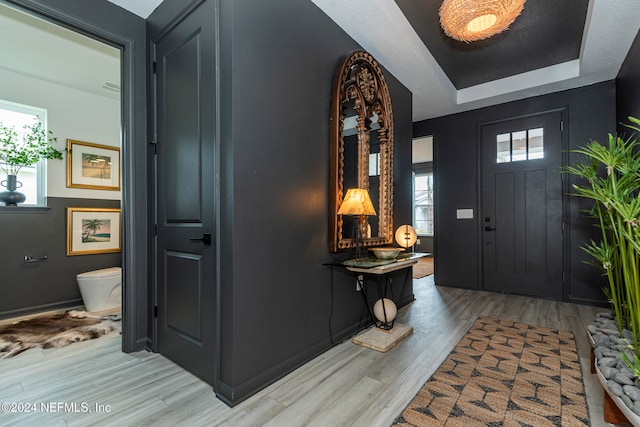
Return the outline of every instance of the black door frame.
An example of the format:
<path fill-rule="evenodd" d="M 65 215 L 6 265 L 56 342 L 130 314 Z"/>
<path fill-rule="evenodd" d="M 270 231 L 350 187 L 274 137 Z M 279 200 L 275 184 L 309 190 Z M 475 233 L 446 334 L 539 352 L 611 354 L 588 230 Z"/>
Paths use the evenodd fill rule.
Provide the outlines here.
<path fill-rule="evenodd" d="M 110 25 L 101 25 L 98 17 L 91 15 L 71 1 L 55 6 L 47 4 L 46 0 L 0 0 L 4 4 L 14 5 L 34 15 L 66 28 L 120 49 L 121 55 L 121 127 L 122 153 L 122 195 L 121 199 L 122 219 L 122 253 L 123 287 L 122 315 L 123 319 L 122 332 L 122 351 L 127 353 L 144 349 L 147 345 L 146 327 L 148 319 L 147 312 L 147 245 L 149 233 L 148 229 L 146 180 L 134 178 L 147 176 L 146 83 L 146 74 L 140 70 L 146 70 L 146 49 L 144 38 L 119 32 Z M 143 100 L 136 102 L 136 95 Z M 134 141 L 145 142 L 136 145 Z"/>
<path fill-rule="evenodd" d="M 560 113 L 561 119 L 561 168 L 567 167 L 568 161 L 568 107 L 562 107 L 560 108 L 545 110 L 527 114 L 507 117 L 495 120 L 478 123 L 476 129 L 477 189 L 476 188 L 478 212 L 476 217 L 478 246 L 478 273 L 480 280 L 480 289 L 485 291 L 484 274 L 484 258 L 483 231 L 481 219 L 484 206 L 482 193 L 483 185 L 482 173 L 483 169 L 482 146 L 482 128 L 486 126 L 494 125 L 516 120 L 529 118 L 547 114 Z M 568 302 L 570 298 L 569 291 L 570 264 L 568 259 L 569 253 L 569 180 L 562 173 L 562 212 L 561 214 L 563 223 L 562 256 L 562 301 Z"/>

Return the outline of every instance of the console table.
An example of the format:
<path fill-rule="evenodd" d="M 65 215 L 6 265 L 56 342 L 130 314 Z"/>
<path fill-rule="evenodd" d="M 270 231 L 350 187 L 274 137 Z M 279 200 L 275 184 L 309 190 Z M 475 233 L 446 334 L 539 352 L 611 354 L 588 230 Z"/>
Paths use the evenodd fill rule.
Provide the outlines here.
<path fill-rule="evenodd" d="M 406 276 L 405 283 L 408 280 L 410 272 L 409 268 L 416 264 L 420 258 L 429 255 L 424 253 L 408 253 L 403 254 L 392 260 L 384 260 L 373 258 L 357 259 L 344 261 L 343 263 L 346 269 L 356 273 L 356 279 L 362 291 L 362 295 L 369 310 L 369 312 L 376 327 L 388 330 L 392 329 L 394 324 L 394 320 L 387 321 L 385 305 L 382 304 L 384 316 L 384 320 L 377 319 L 370 305 L 368 304 L 366 283 L 364 279 L 364 275 L 374 275 L 377 281 L 379 293 L 381 298 L 386 298 L 391 286 L 391 281 L 389 273 L 400 270 L 406 269 Z"/>
<path fill-rule="evenodd" d="M 406 269 L 407 281 L 410 276 L 412 266 L 421 258 L 430 255 L 426 253 L 407 253 L 399 255 L 395 260 L 384 260 L 375 258 L 353 259 L 344 261 L 340 263 L 330 263 L 326 265 L 342 267 L 354 273 L 365 304 L 374 323 L 373 327 L 353 338 L 352 342 L 384 353 L 414 331 L 412 327 L 395 322 L 395 318 L 390 321 L 386 321 L 386 311 L 384 302 L 382 306 L 385 320 L 377 319 L 368 301 L 365 274 L 375 277 L 378 287 L 380 298 L 386 298 L 391 288 L 391 279 L 389 273 Z"/>

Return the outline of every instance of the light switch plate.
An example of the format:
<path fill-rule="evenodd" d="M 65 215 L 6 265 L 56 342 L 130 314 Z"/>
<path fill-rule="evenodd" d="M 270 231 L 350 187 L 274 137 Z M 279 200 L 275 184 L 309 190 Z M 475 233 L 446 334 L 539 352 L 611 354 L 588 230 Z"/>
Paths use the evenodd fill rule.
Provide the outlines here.
<path fill-rule="evenodd" d="M 456 218 L 459 219 L 473 219 L 474 217 L 474 210 L 472 209 L 457 209 L 456 214 Z"/>

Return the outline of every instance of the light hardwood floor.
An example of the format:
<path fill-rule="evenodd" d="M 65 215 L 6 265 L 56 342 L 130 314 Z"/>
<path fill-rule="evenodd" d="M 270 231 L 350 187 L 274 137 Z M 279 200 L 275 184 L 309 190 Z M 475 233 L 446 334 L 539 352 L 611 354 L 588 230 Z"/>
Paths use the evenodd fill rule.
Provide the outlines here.
<path fill-rule="evenodd" d="M 116 332 L 99 339 L 50 350 L 30 350 L 14 358 L 0 361 L 0 402 L 37 404 L 37 411 L 29 413 L 9 413 L 0 411 L 0 425 L 39 426 L 77 426 L 100 425 L 135 426 L 389 426 L 468 329 L 479 314 L 574 331 L 578 343 L 592 423 L 595 427 L 606 426 L 602 418 L 603 392 L 594 376 L 589 373 L 589 346 L 584 329 L 603 308 L 577 305 L 545 300 L 434 286 L 431 277 L 414 280 L 416 301 L 400 311 L 398 321 L 414 326 L 414 333 L 388 352 L 381 353 L 352 344 L 349 340 L 339 344 L 235 407 L 230 409 L 215 397 L 210 387 L 158 354 L 143 352 L 125 354 L 120 352 L 120 337 Z M 40 403 L 48 404 L 59 412 L 43 412 Z"/>

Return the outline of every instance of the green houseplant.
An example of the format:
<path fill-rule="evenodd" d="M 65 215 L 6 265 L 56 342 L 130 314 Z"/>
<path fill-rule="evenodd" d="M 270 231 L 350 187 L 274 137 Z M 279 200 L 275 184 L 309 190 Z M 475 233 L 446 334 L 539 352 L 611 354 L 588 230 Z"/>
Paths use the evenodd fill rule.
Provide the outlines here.
<path fill-rule="evenodd" d="M 571 152 L 582 155 L 582 160 L 571 166 L 565 167 L 565 172 L 582 178 L 579 183 L 573 185 L 573 195 L 592 200 L 594 204 L 588 214 L 595 219 L 601 234 L 600 242 L 593 241 L 582 247 L 594 260 L 593 264 L 599 267 L 608 278 L 608 287 L 604 290 L 611 304 L 621 337 L 625 329 L 631 332 L 630 346 L 632 357 L 623 352 L 623 357 L 636 376 L 640 378 L 640 353 L 639 349 L 640 333 L 640 205 L 640 161 L 639 142 L 633 138 L 624 139 L 610 134 L 607 146 L 593 141 Z M 629 117 L 630 124 L 625 125 L 636 131 L 640 131 L 640 119 Z"/>
<path fill-rule="evenodd" d="M 8 206 L 23 202 L 25 198 L 22 193 L 15 191 L 18 183 L 17 176 L 22 167 L 33 165 L 44 159 L 55 159 L 62 160 L 63 156 L 61 151 L 57 150 L 53 145 L 57 142 L 57 138 L 53 137 L 51 131 L 47 132 L 40 120 L 36 119 L 34 124 L 24 126 L 24 132 L 21 136 L 13 127 L 9 127 L 0 122 L 0 167 L 7 175 L 7 179 L 1 183 L 7 190 L 0 193 L 0 200 Z"/>

